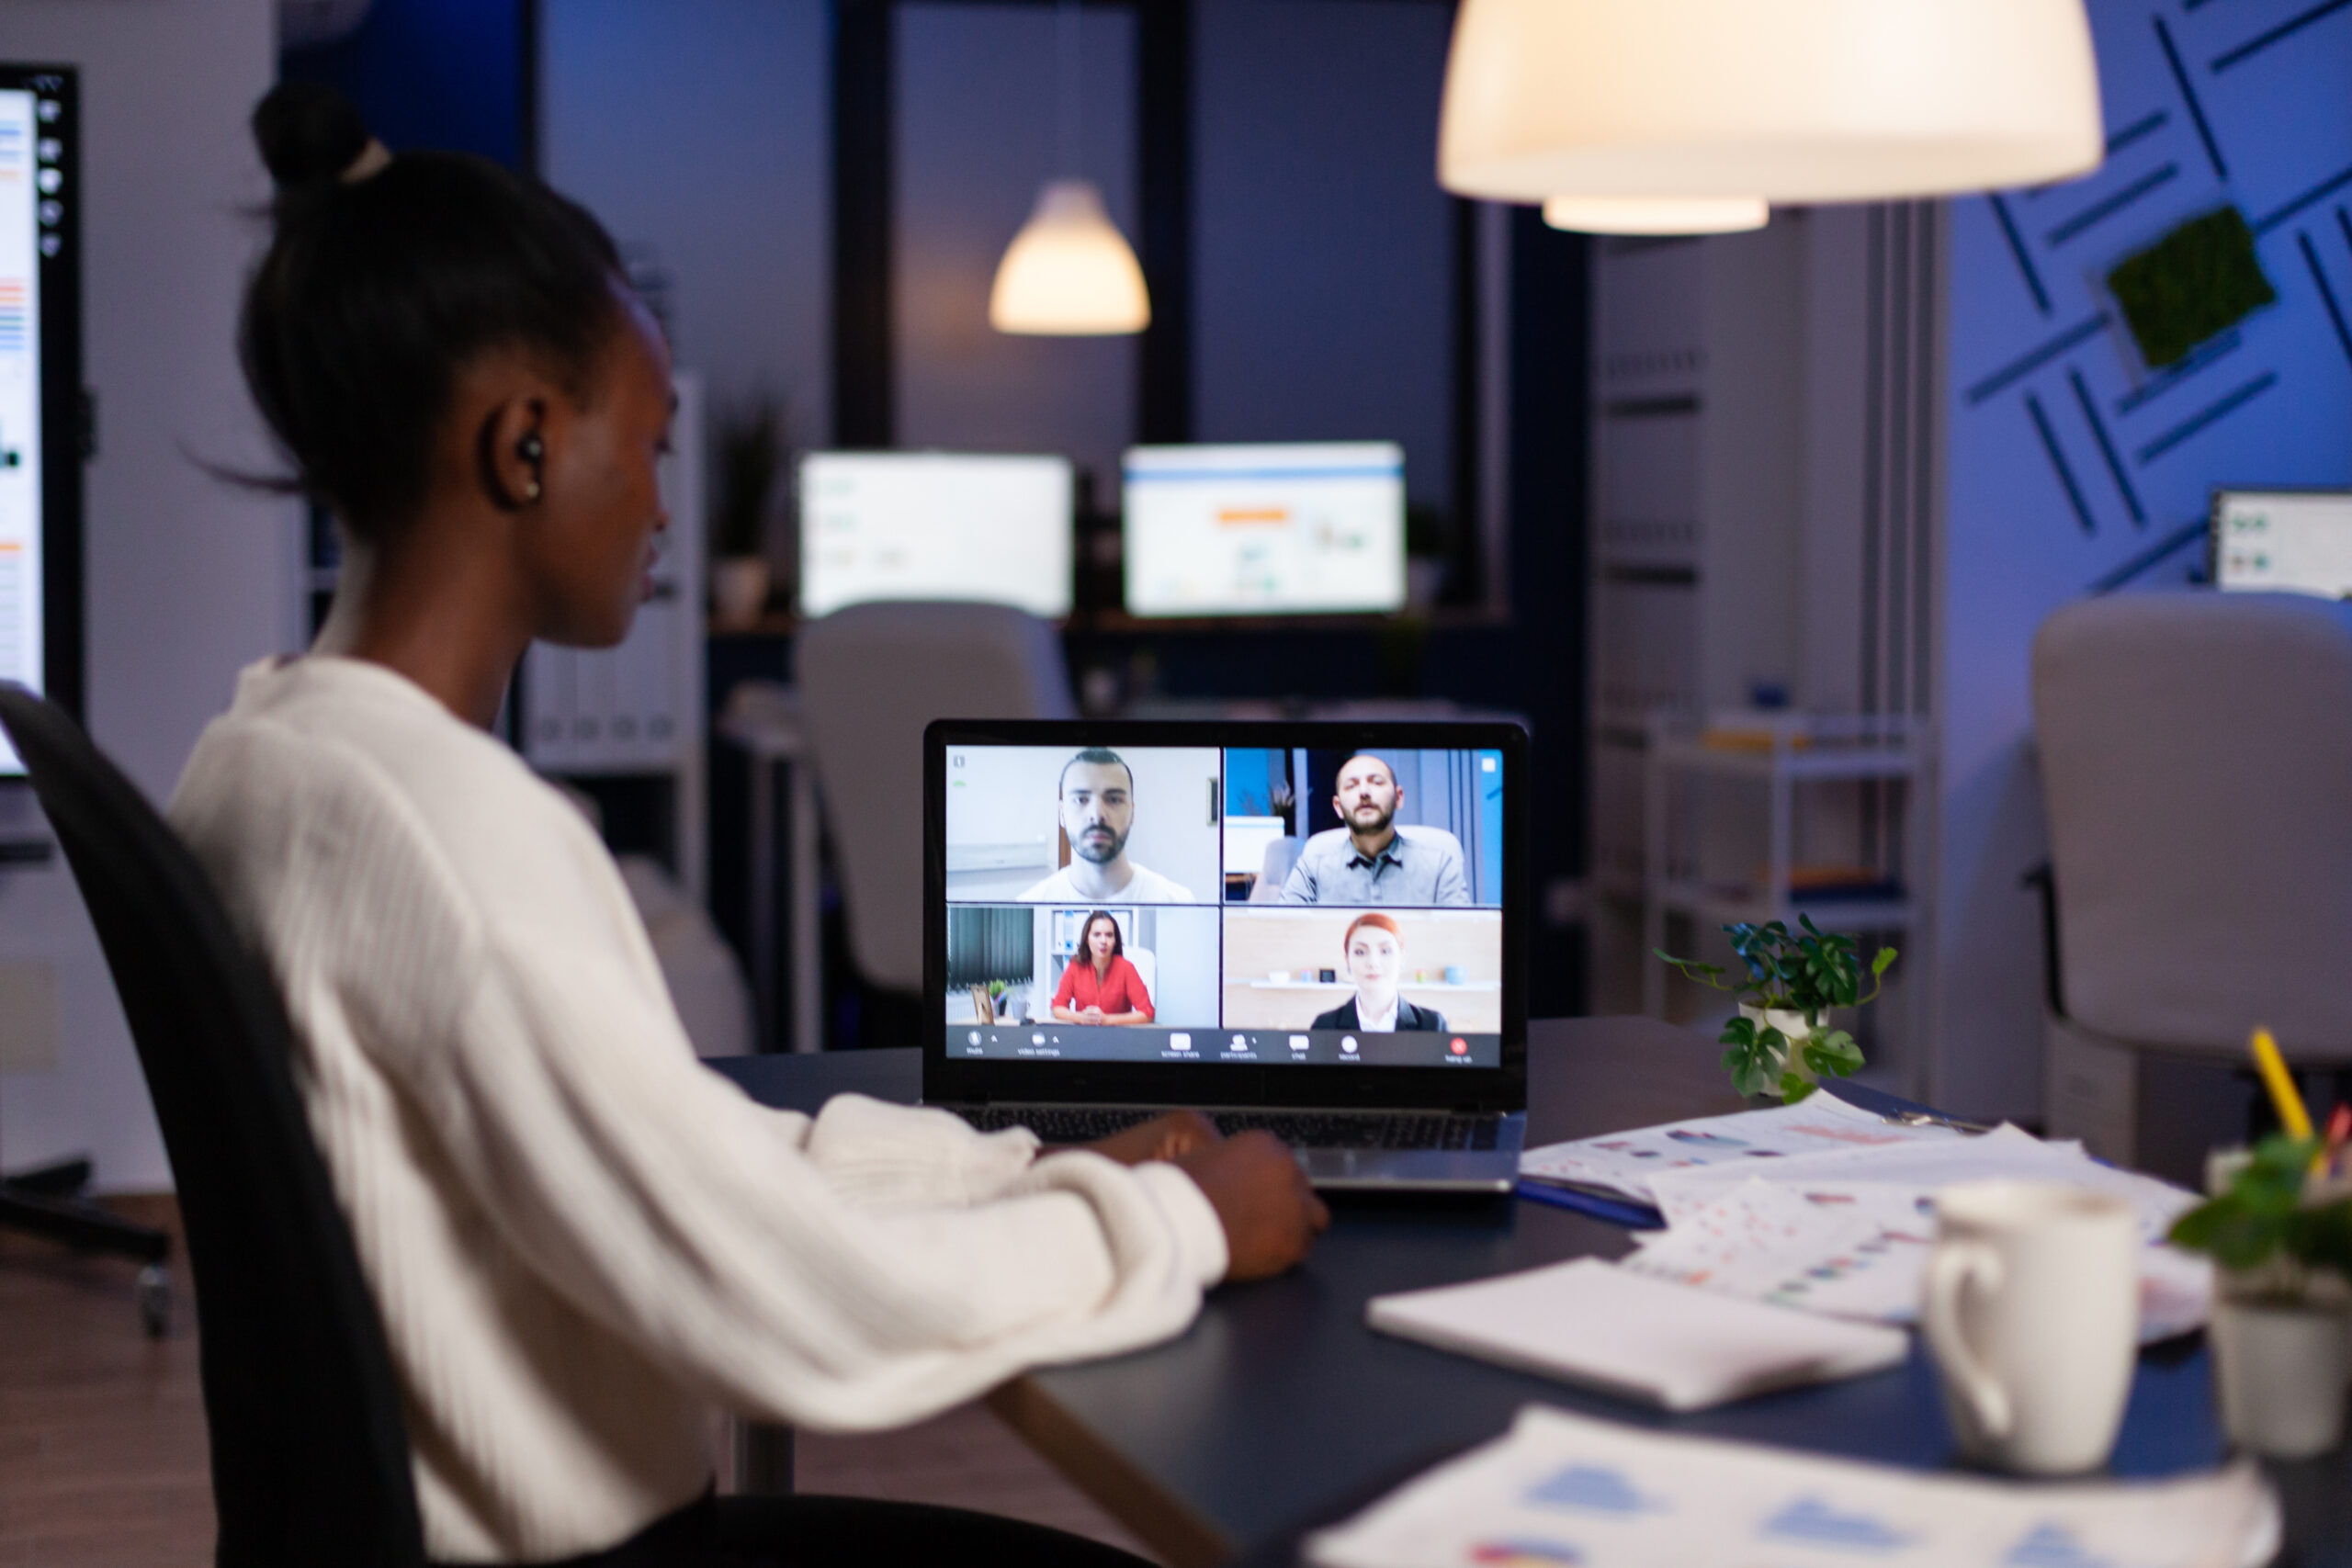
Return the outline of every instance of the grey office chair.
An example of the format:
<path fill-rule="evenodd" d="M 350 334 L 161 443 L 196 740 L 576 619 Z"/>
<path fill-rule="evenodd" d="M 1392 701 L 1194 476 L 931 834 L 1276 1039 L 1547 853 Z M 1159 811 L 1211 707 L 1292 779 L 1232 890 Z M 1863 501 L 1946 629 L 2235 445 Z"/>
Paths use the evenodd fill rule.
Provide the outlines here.
<path fill-rule="evenodd" d="M 842 890 L 853 963 L 870 985 L 905 994 L 919 992 L 922 983 L 922 856 L 923 839 L 922 732 L 934 718 L 1060 718 L 1076 716 L 1066 666 L 1053 627 L 1016 608 L 979 604 L 888 602 L 853 605 L 802 626 L 796 643 L 796 671 Z"/>
<path fill-rule="evenodd" d="M 2267 1023 L 2291 1062 L 2305 1068 L 2352 1065 L 2352 606 L 2296 595 L 2174 592 L 2109 596 L 2069 604 L 2047 619 L 2033 647 L 2033 700 L 2052 851 L 2054 973 L 2045 1039 L 2051 1131 L 2083 1137 L 2108 1158 L 2147 1164 L 2144 1069 L 2157 1057 L 2240 1066 L 2251 1028 Z"/>

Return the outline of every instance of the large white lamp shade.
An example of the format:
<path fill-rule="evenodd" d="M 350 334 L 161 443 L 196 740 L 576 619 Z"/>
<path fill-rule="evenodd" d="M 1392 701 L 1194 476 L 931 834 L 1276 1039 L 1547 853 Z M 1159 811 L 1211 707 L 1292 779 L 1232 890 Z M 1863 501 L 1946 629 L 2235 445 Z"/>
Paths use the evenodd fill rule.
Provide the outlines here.
<path fill-rule="evenodd" d="M 2096 168 L 2104 151 L 2095 61 L 2082 0 L 1461 0 L 1448 63 L 1440 133 L 1440 182 L 1463 196 L 1534 203 L 1559 193 L 1657 197 L 1747 193 L 1774 203 L 1884 199 L 2047 182 Z"/>
<path fill-rule="evenodd" d="M 1599 234 L 1658 235 L 1724 233 L 1761 229 L 1769 221 L 1769 205 L 1758 197 L 1552 197 L 1544 201 L 1543 220 L 1554 229 Z"/>
<path fill-rule="evenodd" d="M 995 276 L 989 304 L 989 323 L 1002 333 L 1046 335 L 1105 335 L 1137 333 L 1150 323 L 1149 302 L 1142 272 L 1129 245 L 1108 216 L 1096 186 L 1086 180 L 1055 180 L 1043 186 L 1031 217 L 1008 247 Z"/>

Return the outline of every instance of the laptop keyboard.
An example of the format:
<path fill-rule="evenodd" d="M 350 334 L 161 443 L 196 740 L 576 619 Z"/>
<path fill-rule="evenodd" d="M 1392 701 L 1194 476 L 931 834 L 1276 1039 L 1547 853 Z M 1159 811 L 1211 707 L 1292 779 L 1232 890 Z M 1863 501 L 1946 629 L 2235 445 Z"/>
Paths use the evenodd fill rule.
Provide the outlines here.
<path fill-rule="evenodd" d="M 1497 1145 L 1500 1117 L 1411 1112 L 1361 1113 L 1309 1111 L 1208 1111 L 1202 1112 L 1225 1134 L 1263 1129 L 1293 1147 L 1406 1150 L 1493 1150 Z M 1112 1135 L 1160 1113 L 1145 1108 L 1032 1106 L 952 1107 L 978 1131 L 995 1131 L 1015 1126 L 1028 1126 L 1046 1144 L 1080 1144 Z"/>

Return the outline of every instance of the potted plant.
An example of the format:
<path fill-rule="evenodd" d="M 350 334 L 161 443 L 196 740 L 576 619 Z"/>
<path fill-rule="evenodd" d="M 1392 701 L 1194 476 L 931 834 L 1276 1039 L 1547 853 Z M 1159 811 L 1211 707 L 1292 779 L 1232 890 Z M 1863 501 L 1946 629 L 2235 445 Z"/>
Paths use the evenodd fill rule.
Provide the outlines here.
<path fill-rule="evenodd" d="M 730 410 L 718 423 L 717 434 L 718 475 L 711 517 L 711 587 L 714 619 L 720 626 L 740 627 L 753 624 L 766 605 L 771 587 L 770 565 L 763 550 L 768 518 L 786 454 L 784 410 L 773 397 L 763 393 Z"/>
<path fill-rule="evenodd" d="M 1722 1061 L 1742 1096 L 1778 1094 L 1788 1104 L 1803 1100 L 1824 1076 L 1849 1077 L 1863 1064 L 1862 1053 L 1848 1031 L 1826 1029 L 1826 1019 L 1831 1009 L 1857 1007 L 1875 998 L 1897 953 L 1881 946 L 1869 964 L 1871 989 L 1862 993 L 1858 943 L 1849 936 L 1823 934 L 1802 914 L 1795 933 L 1781 921 L 1724 925 L 1747 977 L 1725 984 L 1725 967 L 1679 958 L 1657 950 L 1657 956 L 1699 984 L 1736 996 L 1739 1013 L 1726 1022 L 1719 1041 L 1726 1047 Z"/>
<path fill-rule="evenodd" d="M 1012 1021 L 1012 1010 L 1002 1002 L 1011 987 L 1008 981 L 999 978 L 972 984 L 967 987 L 973 1005 L 977 1021 L 983 1023 L 996 1023 Z"/>
<path fill-rule="evenodd" d="M 2238 1163 L 2214 1197 L 2178 1218 L 2169 1235 L 2177 1246 L 2211 1257 L 2216 1266 L 2216 1291 L 2210 1332 L 2224 1429 L 2234 1441 L 2258 1453 L 2282 1458 L 2308 1457 L 2335 1447 L 2343 1433 L 2347 1368 L 2346 1322 L 2352 1279 L 2352 1179 L 2315 1174 L 2324 1147 L 2318 1139 L 2280 1134 L 2267 1137 Z"/>

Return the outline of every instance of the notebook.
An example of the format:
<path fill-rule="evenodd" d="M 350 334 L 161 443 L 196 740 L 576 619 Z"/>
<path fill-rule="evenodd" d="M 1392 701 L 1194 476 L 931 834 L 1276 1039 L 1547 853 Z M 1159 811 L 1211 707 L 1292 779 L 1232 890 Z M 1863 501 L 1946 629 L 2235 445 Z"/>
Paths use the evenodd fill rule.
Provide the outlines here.
<path fill-rule="evenodd" d="M 1886 1325 L 1839 1321 L 1635 1274 L 1598 1259 L 1585 1258 L 1476 1282 L 1376 1297 L 1368 1303 L 1367 1321 L 1374 1330 L 1679 1412 L 1701 1409 L 1775 1389 L 1850 1377 L 1896 1365 L 1908 1355 L 1908 1336 Z"/>

